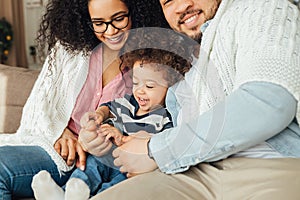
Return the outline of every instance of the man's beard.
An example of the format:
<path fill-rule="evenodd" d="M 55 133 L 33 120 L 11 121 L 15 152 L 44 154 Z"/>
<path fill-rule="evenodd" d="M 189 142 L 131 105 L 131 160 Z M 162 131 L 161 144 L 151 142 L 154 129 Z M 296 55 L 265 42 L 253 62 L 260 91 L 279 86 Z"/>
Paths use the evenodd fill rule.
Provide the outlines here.
<path fill-rule="evenodd" d="M 198 28 L 196 27 L 191 30 L 196 31 L 194 35 L 189 35 L 183 31 L 179 31 L 183 34 L 186 35 L 197 42 L 198 43 L 200 44 L 201 43 L 202 35 L 202 34 Z M 198 33 L 197 31 L 198 29 Z"/>
<path fill-rule="evenodd" d="M 200 32 L 196 32 L 193 36 L 191 36 L 192 39 L 196 41 L 196 42 L 200 44 L 201 42 L 202 36 L 202 32 L 201 34 L 200 30 L 197 30 Z"/>

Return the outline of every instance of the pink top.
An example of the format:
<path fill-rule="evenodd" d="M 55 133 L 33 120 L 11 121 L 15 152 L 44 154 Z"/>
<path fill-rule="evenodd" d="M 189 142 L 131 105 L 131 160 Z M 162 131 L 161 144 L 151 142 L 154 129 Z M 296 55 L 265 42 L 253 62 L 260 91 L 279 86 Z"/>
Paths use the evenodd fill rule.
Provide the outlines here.
<path fill-rule="evenodd" d="M 122 73 L 121 72 L 110 82 L 102 89 L 102 45 L 98 45 L 93 52 L 90 58 L 89 69 L 87 79 L 76 101 L 76 103 L 71 115 L 71 118 L 69 122 L 68 127 L 73 133 L 78 134 L 80 130 L 80 120 L 83 114 L 89 111 L 95 111 L 97 107 L 101 104 L 112 100 L 116 98 L 123 97 L 127 93 L 132 93 L 132 81 L 129 75 L 128 70 Z"/>

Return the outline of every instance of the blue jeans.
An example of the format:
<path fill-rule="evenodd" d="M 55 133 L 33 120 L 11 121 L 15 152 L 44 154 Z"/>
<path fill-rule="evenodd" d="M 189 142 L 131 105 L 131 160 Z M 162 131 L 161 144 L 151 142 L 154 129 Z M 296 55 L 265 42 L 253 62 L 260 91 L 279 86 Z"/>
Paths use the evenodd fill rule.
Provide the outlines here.
<path fill-rule="evenodd" d="M 98 157 L 90 155 L 87 157 L 86 166 L 85 170 L 83 171 L 78 168 L 73 172 L 70 178 L 78 178 L 82 180 L 87 184 L 90 189 L 90 194 L 91 196 L 95 195 L 116 184 L 126 179 L 127 179 L 126 175 L 121 173 L 113 164 L 113 159 L 110 153 L 107 155 L 100 157 Z"/>
<path fill-rule="evenodd" d="M 42 170 L 47 170 L 51 175 L 58 185 L 64 185 L 70 176 L 71 172 L 65 173 L 61 176 L 58 170 L 56 165 L 44 149 L 36 146 L 1 146 L 0 149 L 0 200 L 10 200 L 17 197 L 33 197 L 33 192 L 31 188 L 31 184 L 33 176 Z"/>

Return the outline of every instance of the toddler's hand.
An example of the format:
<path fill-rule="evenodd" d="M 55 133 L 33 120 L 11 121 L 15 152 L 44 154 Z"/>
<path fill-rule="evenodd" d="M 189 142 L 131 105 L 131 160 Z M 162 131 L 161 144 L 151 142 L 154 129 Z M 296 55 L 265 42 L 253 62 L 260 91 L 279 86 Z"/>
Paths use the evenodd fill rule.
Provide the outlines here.
<path fill-rule="evenodd" d="M 112 141 L 115 145 L 119 146 L 123 144 L 123 137 L 125 137 L 118 129 L 108 124 L 102 124 L 98 132 L 104 137 L 105 137 L 105 141 Z"/>

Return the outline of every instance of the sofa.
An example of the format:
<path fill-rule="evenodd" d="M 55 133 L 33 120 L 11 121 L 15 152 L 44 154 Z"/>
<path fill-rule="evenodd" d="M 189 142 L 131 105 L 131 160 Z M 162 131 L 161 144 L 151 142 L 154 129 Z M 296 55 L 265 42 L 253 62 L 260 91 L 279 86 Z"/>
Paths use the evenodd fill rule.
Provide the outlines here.
<path fill-rule="evenodd" d="M 17 67 L 0 64 L 0 133 L 15 133 L 19 126 L 23 107 L 38 76 L 41 70 L 28 69 Z"/>
<path fill-rule="evenodd" d="M 29 69 L 11 66 L 0 64 L 0 133 L 15 133 L 20 125 L 20 121 L 24 104 L 25 104 L 27 99 L 38 76 L 41 70 L 33 69 Z M 13 200 L 34 200 L 34 198 L 19 198 Z"/>

